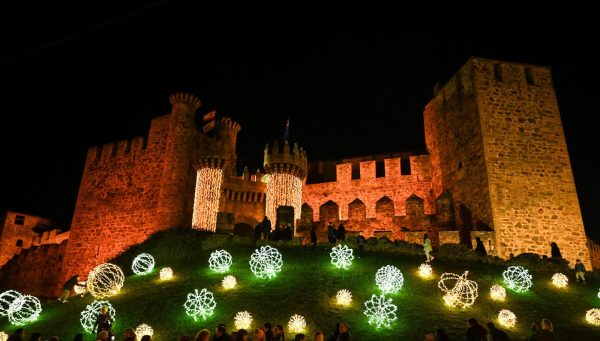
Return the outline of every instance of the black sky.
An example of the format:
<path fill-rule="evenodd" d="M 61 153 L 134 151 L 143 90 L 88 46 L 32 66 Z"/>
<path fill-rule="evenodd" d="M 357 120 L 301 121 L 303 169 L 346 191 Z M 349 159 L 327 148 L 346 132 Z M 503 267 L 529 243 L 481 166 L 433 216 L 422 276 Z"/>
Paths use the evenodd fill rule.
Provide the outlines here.
<path fill-rule="evenodd" d="M 596 46 L 598 39 L 591 10 L 549 6 L 527 10 L 522 7 L 481 9 L 479 14 L 459 15 L 445 11 L 433 16 L 428 8 L 411 12 L 394 8 L 369 8 L 366 2 L 355 7 L 312 5 L 305 2 L 286 7 L 248 3 L 243 8 L 232 3 L 173 0 L 157 1 L 120 1 L 84 2 L 78 7 L 59 5 L 52 1 L 28 2 L 0 13 L 2 47 L 0 51 L 0 180 L 0 210 L 11 209 L 56 217 L 68 223 L 73 212 L 87 147 L 146 134 L 151 118 L 169 113 L 168 96 L 176 90 L 194 93 L 203 101 L 200 114 L 216 109 L 218 116 L 230 116 L 243 125 L 238 140 L 239 166 L 249 165 L 252 170 L 260 165 L 264 144 L 281 137 L 287 117 L 291 116 L 290 139 L 305 147 L 311 160 L 400 151 L 424 151 L 422 109 L 431 97 L 435 82 L 445 82 L 471 55 L 511 61 L 551 66 L 586 229 L 593 238 L 600 241 L 596 172 L 598 165 L 595 118 L 600 75 Z"/>

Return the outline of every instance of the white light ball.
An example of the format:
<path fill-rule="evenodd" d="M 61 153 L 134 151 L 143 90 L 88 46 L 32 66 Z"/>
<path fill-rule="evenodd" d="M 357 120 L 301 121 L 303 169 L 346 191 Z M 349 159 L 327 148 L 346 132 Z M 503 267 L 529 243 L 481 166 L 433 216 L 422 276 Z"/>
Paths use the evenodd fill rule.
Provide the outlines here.
<path fill-rule="evenodd" d="M 7 290 L 9 291 L 2 292 L 0 295 L 0 316 L 8 316 L 10 307 L 15 301 L 23 303 L 23 301 L 17 301 L 17 299 L 22 297 L 23 296 L 20 292 L 13 290 Z M 15 306 L 12 310 L 17 310 L 20 308 Z"/>
<path fill-rule="evenodd" d="M 161 280 L 169 280 L 173 278 L 173 272 L 171 268 L 169 267 L 165 267 L 160 270 L 159 275 Z"/>
<path fill-rule="evenodd" d="M 588 310 L 586 313 L 586 321 L 591 324 L 596 326 L 600 326 L 600 309 L 596 308 L 595 308 Z"/>
<path fill-rule="evenodd" d="M 398 292 L 401 288 L 404 280 L 401 271 L 396 267 L 391 265 L 387 265 L 379 269 L 376 274 L 376 282 L 377 286 L 381 289 L 383 294 L 392 293 Z"/>
<path fill-rule="evenodd" d="M 74 285 L 73 289 L 75 293 L 76 294 L 81 295 L 83 296 L 87 291 L 87 286 L 85 281 L 81 281 Z"/>
<path fill-rule="evenodd" d="M 478 286 L 476 282 L 467 279 L 468 271 L 464 271 L 463 275 L 459 275 L 452 273 L 445 273 L 440 277 L 440 281 L 438 282 L 438 286 L 445 294 L 443 298 L 447 306 L 465 308 L 471 306 L 475 301 L 478 296 Z"/>
<path fill-rule="evenodd" d="M 140 339 L 145 335 L 153 336 L 154 331 L 153 330 L 149 325 L 145 324 L 141 324 L 136 327 L 135 332 L 136 336 Z"/>
<path fill-rule="evenodd" d="M 375 296 L 377 295 L 372 295 L 371 299 L 364 303 L 365 307 L 364 313 L 368 318 L 368 323 L 373 325 L 377 328 L 385 327 L 388 328 L 392 325 L 390 324 L 397 319 L 396 314 L 397 306 L 393 304 L 391 298 L 387 298 L 383 295 Z"/>
<path fill-rule="evenodd" d="M 2 331 L 0 331 L 0 341 L 7 341 L 8 339 L 9 335 Z"/>
<path fill-rule="evenodd" d="M 502 309 L 499 313 L 498 318 L 499 323 L 504 326 L 509 328 L 513 328 L 515 326 L 516 322 L 516 315 L 511 311 L 506 309 Z"/>
<path fill-rule="evenodd" d="M 352 295 L 350 291 L 346 289 L 342 289 L 337 292 L 336 296 L 337 304 L 345 306 L 351 305 L 350 304 L 352 300 Z"/>
<path fill-rule="evenodd" d="M 559 288 L 563 288 L 567 287 L 568 283 L 568 277 L 565 275 L 561 273 L 555 273 L 552 277 L 552 284 L 557 287 Z"/>
<path fill-rule="evenodd" d="M 492 300 L 499 301 L 504 301 L 506 296 L 506 292 L 505 288 L 499 285 L 493 285 L 490 289 L 490 295 L 492 299 Z"/>
<path fill-rule="evenodd" d="M 212 252 L 209 258 L 209 268 L 214 271 L 221 273 L 228 272 L 232 262 L 232 258 L 231 254 L 224 250 L 217 250 Z"/>
<path fill-rule="evenodd" d="M 88 278 L 86 283 L 88 291 L 96 298 L 110 297 L 118 293 L 123 286 L 124 280 L 124 275 L 122 270 L 116 265 L 108 263 L 104 263 L 96 267 L 88 274 Z"/>
<path fill-rule="evenodd" d="M 511 289 L 519 293 L 528 291 L 532 285 L 532 277 L 528 272 L 528 270 L 521 266 L 511 266 L 503 272 L 503 278 L 509 289 Z"/>
<path fill-rule="evenodd" d="M 147 253 L 142 253 L 133 259 L 132 268 L 134 274 L 145 274 L 150 273 L 154 269 L 155 263 L 153 256 Z"/>
<path fill-rule="evenodd" d="M 11 305 L 9 309 L 8 319 L 11 324 L 19 326 L 24 325 L 33 321 L 37 320 L 41 312 L 42 312 L 41 303 L 38 298 L 30 295 L 24 295 L 17 298 Z"/>
<path fill-rule="evenodd" d="M 83 328 L 89 333 L 94 333 L 95 331 L 93 329 L 97 318 L 100 313 L 101 315 L 102 307 L 107 306 L 108 310 L 107 314 L 112 318 L 114 323 L 116 315 L 116 311 L 108 301 L 93 301 L 92 303 L 86 306 L 85 310 L 81 312 L 80 322 Z"/>
<path fill-rule="evenodd" d="M 251 257 L 250 262 L 251 271 L 259 278 L 274 278 L 281 271 L 283 262 L 282 261 L 282 255 L 277 249 L 267 245 L 255 250 Z"/>
<path fill-rule="evenodd" d="M 331 263 L 338 268 L 344 269 L 348 269 L 351 265 L 354 258 L 353 254 L 353 250 L 345 245 L 340 244 L 332 248 L 330 255 L 331 259 Z"/>
<path fill-rule="evenodd" d="M 208 316 L 212 315 L 216 306 L 213 293 L 206 289 L 202 289 L 199 293 L 197 288 L 194 293 L 190 293 L 187 295 L 187 299 L 184 305 L 185 310 L 188 315 L 193 317 L 196 322 L 200 315 L 204 320 Z"/>
<path fill-rule="evenodd" d="M 231 275 L 227 275 L 222 281 L 222 287 L 226 290 L 232 289 L 237 285 L 237 281 L 235 277 Z"/>
<path fill-rule="evenodd" d="M 288 323 L 288 328 L 291 333 L 303 333 L 306 327 L 306 322 L 304 317 L 300 315 L 296 314 L 292 315 Z"/>
<path fill-rule="evenodd" d="M 239 330 L 240 329 L 249 329 L 251 326 L 253 319 L 252 315 L 248 312 L 246 311 L 242 311 L 244 312 L 239 312 L 235 315 L 234 320 L 235 328 Z"/>
<path fill-rule="evenodd" d="M 430 264 L 424 263 L 419 266 L 419 273 L 420 277 L 425 278 L 427 278 L 431 277 L 432 273 L 432 268 Z"/>

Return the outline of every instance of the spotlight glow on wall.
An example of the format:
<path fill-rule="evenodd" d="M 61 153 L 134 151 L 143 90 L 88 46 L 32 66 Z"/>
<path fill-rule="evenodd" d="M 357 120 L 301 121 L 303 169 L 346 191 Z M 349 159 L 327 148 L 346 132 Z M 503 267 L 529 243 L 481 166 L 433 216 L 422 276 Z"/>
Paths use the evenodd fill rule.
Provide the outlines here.
<path fill-rule="evenodd" d="M 568 279 L 567 276 L 561 273 L 555 273 L 552 277 L 552 284 L 555 286 L 559 288 L 563 288 L 567 287 L 568 283 Z"/>
<path fill-rule="evenodd" d="M 515 326 L 516 322 L 517 319 L 515 314 L 511 311 L 506 309 L 504 309 L 499 312 L 498 319 L 499 323 L 504 326 L 509 328 L 513 328 Z"/>
<path fill-rule="evenodd" d="M 237 281 L 235 277 L 231 275 L 227 275 L 222 281 L 222 285 L 223 289 L 227 290 L 232 289 L 237 285 Z"/>
<path fill-rule="evenodd" d="M 588 310 L 586 313 L 586 321 L 591 324 L 596 326 L 600 326 L 600 309 L 596 308 L 595 308 Z"/>
<path fill-rule="evenodd" d="M 476 282 L 467 279 L 468 271 L 464 271 L 463 275 L 459 275 L 452 273 L 445 273 L 440 277 L 440 281 L 438 282 L 438 286 L 445 294 L 443 298 L 447 306 L 465 308 L 471 306 L 475 301 L 478 296 L 478 286 Z"/>
<path fill-rule="evenodd" d="M 96 298 L 101 298 L 113 296 L 119 292 L 123 286 L 124 280 L 124 275 L 122 270 L 116 265 L 108 263 L 104 263 L 95 267 L 88 275 L 88 278 L 86 283 L 88 291 Z"/>
<path fill-rule="evenodd" d="M 185 311 L 186 309 L 186 314 L 193 317 L 196 322 L 200 315 L 204 320 L 208 316 L 212 315 L 216 306 L 213 293 L 206 289 L 202 289 L 199 293 L 197 288 L 194 293 L 190 293 L 187 295 L 187 299 L 184 305 Z"/>
<path fill-rule="evenodd" d="M 87 286 L 85 281 L 81 281 L 74 285 L 73 289 L 75 293 L 76 294 L 80 295 L 83 297 L 87 291 Z"/>
<path fill-rule="evenodd" d="M 202 168 L 197 170 L 197 174 L 193 213 L 192 218 L 192 228 L 200 230 L 204 230 L 212 232 L 216 231 L 217 216 L 221 191 L 221 186 L 223 178 L 223 170 L 219 168 Z"/>
<path fill-rule="evenodd" d="M 381 289 L 383 294 L 391 293 L 395 293 L 399 291 L 403 284 L 404 279 L 402 274 L 400 270 L 394 266 L 390 265 L 386 265 L 378 270 L 376 274 L 376 282 L 377 286 Z"/>
<path fill-rule="evenodd" d="M 528 272 L 528 270 L 521 266 L 511 266 L 503 272 L 503 278 L 509 289 L 511 289 L 519 293 L 528 291 L 532 285 L 532 277 Z"/>
<path fill-rule="evenodd" d="M 23 301 L 17 301 L 17 299 L 22 297 L 22 294 L 20 292 L 13 290 L 7 290 L 9 291 L 2 292 L 0 295 L 0 316 L 8 316 L 11 305 L 16 301 L 18 305 L 18 302 L 23 303 Z M 18 310 L 20 308 L 16 306 L 12 309 L 14 310 Z"/>
<path fill-rule="evenodd" d="M 506 296 L 506 292 L 505 288 L 499 285 L 493 285 L 490 289 L 490 295 L 492 299 L 492 300 L 499 301 L 504 301 Z"/>
<path fill-rule="evenodd" d="M 274 278 L 281 270 L 283 262 L 282 261 L 282 255 L 277 249 L 268 245 L 266 246 L 261 246 L 260 249 L 256 249 L 251 256 L 250 262 L 251 271 L 259 278 Z"/>
<path fill-rule="evenodd" d="M 147 253 L 141 253 L 133 260 L 132 267 L 133 272 L 138 275 L 150 273 L 154 269 L 155 263 L 153 256 Z"/>
<path fill-rule="evenodd" d="M 418 273 L 419 271 L 419 276 L 423 278 L 428 278 L 432 276 L 432 268 L 430 264 L 424 263 L 420 265 L 419 268 Z"/>
<path fill-rule="evenodd" d="M 336 297 L 337 304 L 345 306 L 351 305 L 350 304 L 352 300 L 352 295 L 350 291 L 346 289 L 342 289 L 337 292 Z"/>
<path fill-rule="evenodd" d="M 153 336 L 154 331 L 153 330 L 149 325 L 145 324 L 141 324 L 136 327 L 135 332 L 136 336 L 141 339 L 141 338 L 145 335 Z"/>
<path fill-rule="evenodd" d="M 350 267 L 354 258 L 353 254 L 353 250 L 345 245 L 340 244 L 332 248 L 331 253 L 330 251 L 331 263 L 337 267 L 335 268 L 347 269 Z"/>
<path fill-rule="evenodd" d="M 251 326 L 253 319 L 252 315 L 247 311 L 241 311 L 243 312 L 239 312 L 235 315 L 234 320 L 235 328 L 239 330 L 240 329 L 246 329 L 248 330 Z"/>
<path fill-rule="evenodd" d="M 304 317 L 300 315 L 296 314 L 292 315 L 288 323 L 288 328 L 291 333 L 303 333 L 306 327 L 306 322 Z"/>
<path fill-rule="evenodd" d="M 280 206 L 292 206 L 294 209 L 294 222 L 300 219 L 302 200 L 302 180 L 298 177 L 291 174 L 283 173 L 270 173 L 266 188 L 266 216 L 273 222 L 277 222 L 276 209 Z"/>
<path fill-rule="evenodd" d="M 173 272 L 171 268 L 169 267 L 165 267 L 160 270 L 159 275 L 161 280 L 169 280 L 173 278 Z"/>
<path fill-rule="evenodd" d="M 19 297 L 13 302 L 9 308 L 8 315 L 9 322 L 14 325 L 19 326 L 24 325 L 33 321 L 37 320 L 41 312 L 42 312 L 41 303 L 38 298 L 30 295 L 24 295 Z"/>
<path fill-rule="evenodd" d="M 98 315 L 101 314 L 102 308 L 103 306 L 107 306 L 108 310 L 107 314 L 112 318 L 114 323 L 116 316 L 116 311 L 108 301 L 93 301 L 91 304 L 87 305 L 85 309 L 81 313 L 80 323 L 86 332 L 90 333 L 94 333 L 94 326 L 96 322 Z"/>
<path fill-rule="evenodd" d="M 393 304 L 391 298 L 387 298 L 383 295 L 377 296 L 373 294 L 370 300 L 369 300 L 364 303 L 365 307 L 364 313 L 368 318 L 368 323 L 374 325 L 378 328 L 384 327 L 389 328 L 392 322 L 398 318 L 396 316 L 397 306 Z"/>
<path fill-rule="evenodd" d="M 209 258 L 209 268 L 214 271 L 221 273 L 228 272 L 232 262 L 232 258 L 231 254 L 224 250 L 217 250 L 212 252 Z"/>

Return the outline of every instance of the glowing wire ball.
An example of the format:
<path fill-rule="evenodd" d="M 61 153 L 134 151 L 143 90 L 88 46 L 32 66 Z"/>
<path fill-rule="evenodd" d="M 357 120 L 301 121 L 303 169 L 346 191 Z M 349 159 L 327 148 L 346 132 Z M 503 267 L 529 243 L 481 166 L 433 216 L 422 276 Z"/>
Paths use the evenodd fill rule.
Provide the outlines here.
<path fill-rule="evenodd" d="M 596 308 L 595 308 L 588 310 L 586 313 L 586 321 L 591 324 L 596 326 L 600 326 L 600 309 Z"/>
<path fill-rule="evenodd" d="M 134 274 L 145 274 L 150 273 L 153 269 L 155 265 L 154 259 L 152 255 L 146 253 L 142 253 L 136 257 L 133 261 L 132 268 Z"/>
<path fill-rule="evenodd" d="M 124 281 L 124 275 L 122 270 L 116 265 L 108 263 L 104 263 L 96 267 L 88 274 L 88 278 L 86 283 L 87 289 L 94 297 L 99 298 L 109 297 L 118 293 L 122 288 Z"/>
<path fill-rule="evenodd" d="M 255 250 L 251 257 L 250 262 L 251 271 L 259 278 L 268 278 L 270 279 L 276 277 L 277 273 L 281 272 L 282 264 L 282 255 L 277 249 L 267 245 Z"/>
<path fill-rule="evenodd" d="M 465 308 L 471 306 L 475 301 L 478 296 L 478 286 L 476 282 L 467 279 L 468 271 L 464 271 L 463 275 L 459 275 L 452 273 L 445 273 L 440 277 L 440 281 L 438 282 L 438 286 L 445 294 L 443 298 L 447 306 Z"/>
<path fill-rule="evenodd" d="M 162 268 L 159 273 L 160 280 L 169 280 L 173 278 L 173 272 L 171 268 L 169 267 L 164 267 L 166 268 Z"/>
<path fill-rule="evenodd" d="M 504 301 L 506 296 L 506 292 L 505 288 L 499 285 L 493 285 L 490 289 L 490 295 L 492 299 L 492 300 L 499 301 Z"/>
<path fill-rule="evenodd" d="M 113 322 L 115 321 L 116 311 L 108 301 L 93 301 L 92 303 L 86 306 L 85 310 L 81 312 L 80 322 L 83 328 L 89 333 L 94 333 L 94 326 L 96 322 L 98 316 L 102 311 L 102 307 L 107 306 L 108 308 L 107 314 L 112 318 Z"/>
<path fill-rule="evenodd" d="M 306 326 L 306 322 L 304 317 L 300 315 L 296 314 L 292 315 L 288 323 L 288 328 L 291 333 L 301 333 L 305 330 Z"/>
<path fill-rule="evenodd" d="M 39 316 L 42 311 L 41 304 L 38 298 L 30 295 L 24 295 L 17 298 L 11 305 L 9 309 L 8 319 L 11 324 L 19 326 L 24 325 L 30 322 L 37 320 Z"/>
<path fill-rule="evenodd" d="M 504 326 L 509 328 L 513 328 L 515 326 L 516 322 L 517 319 L 515 314 L 511 311 L 506 309 L 502 309 L 499 313 L 498 318 L 499 323 Z"/>
<path fill-rule="evenodd" d="M 140 339 L 145 335 L 153 336 L 154 331 L 153 330 L 149 325 L 145 324 L 141 324 L 137 326 L 135 330 L 135 333 Z"/>
<path fill-rule="evenodd" d="M 252 315 L 247 311 L 242 311 L 244 312 L 239 312 L 235 315 L 234 320 L 235 328 L 239 330 L 240 329 L 249 329 L 251 326 L 253 319 Z"/>
<path fill-rule="evenodd" d="M 503 272 L 503 277 L 505 282 L 509 288 L 519 293 L 528 291 L 532 285 L 532 276 L 527 272 L 529 271 L 521 266 L 511 266 Z"/>
<path fill-rule="evenodd" d="M 378 328 L 384 327 L 389 328 L 392 322 L 398 318 L 396 316 L 397 306 L 393 304 L 391 298 L 387 298 L 383 295 L 377 296 L 373 294 L 370 300 L 366 301 L 364 304 L 366 309 L 363 313 L 368 317 L 368 323 L 374 325 Z"/>
<path fill-rule="evenodd" d="M 76 294 L 81 295 L 82 297 L 87 293 L 87 289 L 86 282 L 85 281 L 81 281 L 74 285 L 73 289 L 75 293 Z"/>
<path fill-rule="evenodd" d="M 337 292 L 336 297 L 337 304 L 345 306 L 351 305 L 350 304 L 352 300 L 352 295 L 350 291 L 346 289 L 342 289 Z"/>
<path fill-rule="evenodd" d="M 552 277 L 552 284 L 555 286 L 559 288 L 563 288 L 567 287 L 568 283 L 568 279 L 567 276 L 561 273 L 555 273 Z"/>
<path fill-rule="evenodd" d="M 430 264 L 429 264 L 424 263 L 419 266 L 419 273 L 420 277 L 424 278 L 428 278 L 431 277 L 432 273 L 432 268 Z"/>
<path fill-rule="evenodd" d="M 377 286 L 381 289 L 383 294 L 391 293 L 395 293 L 399 291 L 403 284 L 404 279 L 402 274 L 400 270 L 394 266 L 390 265 L 386 265 L 378 270 L 376 274 L 376 279 L 375 279 Z"/>
<path fill-rule="evenodd" d="M 185 311 L 186 309 L 186 314 L 193 317 L 196 322 L 199 315 L 204 319 L 206 319 L 206 317 L 212 315 L 216 306 L 213 293 L 206 289 L 202 289 L 199 293 L 197 288 L 194 293 L 190 293 L 187 295 L 187 299 L 184 305 Z"/>
<path fill-rule="evenodd" d="M 350 267 L 354 258 L 353 254 L 353 250 L 345 245 L 340 244 L 332 248 L 330 255 L 331 259 L 331 263 L 337 267 L 335 268 L 347 269 Z"/>
<path fill-rule="evenodd" d="M 218 250 L 213 252 L 212 252 L 209 258 L 209 268 L 214 271 L 221 273 L 228 272 L 232 262 L 232 258 L 231 254 L 224 250 Z"/>
<path fill-rule="evenodd" d="M 216 229 L 217 217 L 223 177 L 223 170 L 219 168 L 214 168 L 204 167 L 197 170 L 194 204 L 194 208 L 192 216 L 192 228 L 200 230 L 204 230 L 214 232 Z"/>
<path fill-rule="evenodd" d="M 23 296 L 20 292 L 13 290 L 8 290 L 0 294 L 0 316 L 8 316 L 11 305 L 16 302 L 18 305 L 18 302 L 24 303 L 20 300 L 17 300 Z M 12 310 L 17 310 L 21 307 L 15 306 Z"/>
<path fill-rule="evenodd" d="M 8 339 L 8 334 L 4 333 L 6 332 L 0 331 L 0 341 L 7 341 Z"/>
<path fill-rule="evenodd" d="M 226 290 L 232 289 L 237 285 L 237 281 L 235 277 L 231 275 L 227 275 L 222 281 L 222 287 Z"/>

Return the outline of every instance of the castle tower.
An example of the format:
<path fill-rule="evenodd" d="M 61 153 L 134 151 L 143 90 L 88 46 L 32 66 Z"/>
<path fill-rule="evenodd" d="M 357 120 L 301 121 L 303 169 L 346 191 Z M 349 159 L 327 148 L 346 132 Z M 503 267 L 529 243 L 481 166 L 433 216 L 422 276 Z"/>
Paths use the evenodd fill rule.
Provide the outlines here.
<path fill-rule="evenodd" d="M 573 176 L 550 70 L 546 67 L 503 62 L 472 57 L 447 84 L 437 92 L 424 111 L 426 145 L 431 155 L 433 191 L 436 197 L 447 189 L 453 196 L 457 223 L 466 236 L 470 230 L 490 228 L 494 230 L 498 255 L 504 258 L 528 252 L 550 255 L 550 242 L 556 242 L 567 260 L 573 264 L 578 257 L 591 269 L 591 263 Z"/>
<path fill-rule="evenodd" d="M 227 116 L 217 121 L 217 139 L 222 145 L 224 156 L 227 160 L 224 170 L 225 176 L 236 175 L 236 163 L 237 159 L 236 148 L 237 135 L 241 129 L 240 125 Z"/>
<path fill-rule="evenodd" d="M 197 172 L 194 205 L 192 221 L 192 228 L 212 232 L 216 231 L 217 216 L 225 166 L 226 162 L 225 158 L 217 156 L 207 156 L 198 161 L 194 166 Z"/>
<path fill-rule="evenodd" d="M 276 219 L 277 208 L 281 206 L 290 206 L 294 208 L 294 222 L 300 219 L 302 200 L 302 182 L 307 173 L 307 159 L 306 152 L 295 143 L 293 149 L 290 153 L 290 147 L 286 139 L 280 151 L 277 141 L 271 151 L 267 145 L 264 152 L 264 168 L 268 178 L 266 193 L 266 216 L 274 223 Z"/>

